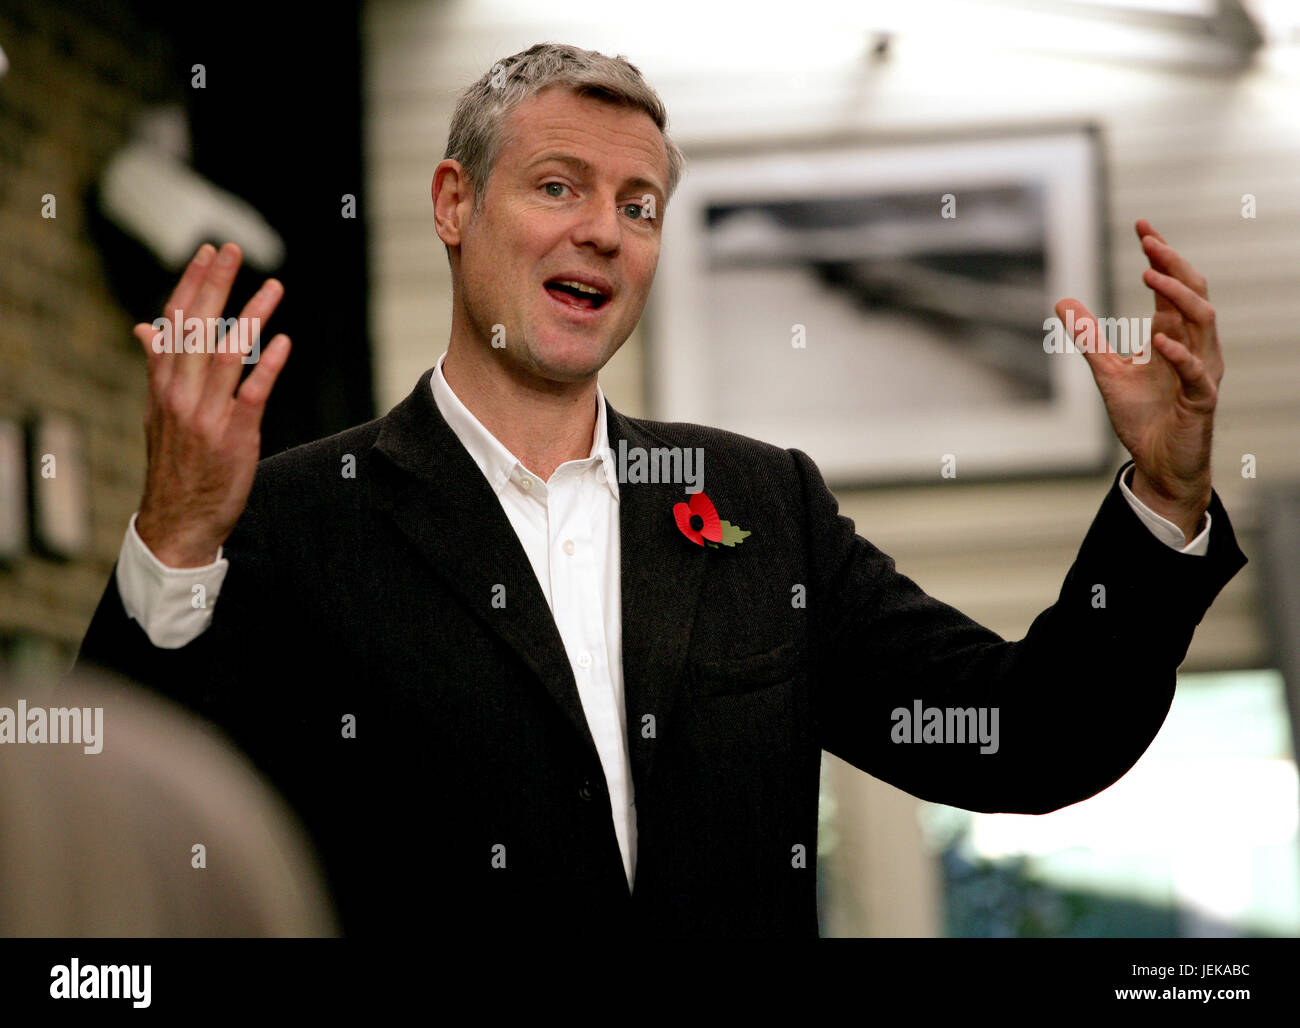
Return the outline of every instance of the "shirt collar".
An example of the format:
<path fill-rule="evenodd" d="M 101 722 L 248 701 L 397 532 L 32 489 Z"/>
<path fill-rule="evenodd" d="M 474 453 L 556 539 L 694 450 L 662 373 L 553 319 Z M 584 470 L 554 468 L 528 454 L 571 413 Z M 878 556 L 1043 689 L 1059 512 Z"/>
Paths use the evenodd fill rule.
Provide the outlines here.
<path fill-rule="evenodd" d="M 454 393 L 443 375 L 442 366 L 446 356 L 445 351 L 439 358 L 431 378 L 431 385 L 436 405 L 446 421 L 482 472 L 497 496 L 512 478 L 540 481 L 539 477 L 533 474 L 494 436 L 481 423 Z M 598 382 L 596 388 L 597 414 L 589 456 L 585 458 L 598 473 L 597 477 L 603 480 L 616 500 L 619 496 L 616 469 L 608 443 L 605 397 Z"/>

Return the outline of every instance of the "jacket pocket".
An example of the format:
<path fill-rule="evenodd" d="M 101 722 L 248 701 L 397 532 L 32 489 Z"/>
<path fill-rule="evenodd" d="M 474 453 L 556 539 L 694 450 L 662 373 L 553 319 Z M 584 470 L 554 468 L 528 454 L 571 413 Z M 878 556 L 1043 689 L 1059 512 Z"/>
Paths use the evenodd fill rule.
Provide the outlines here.
<path fill-rule="evenodd" d="M 779 685 L 797 676 L 801 670 L 799 650 L 792 639 L 768 651 L 740 657 L 706 661 L 690 661 L 687 665 L 692 694 L 699 696 L 714 696 L 750 693 Z"/>

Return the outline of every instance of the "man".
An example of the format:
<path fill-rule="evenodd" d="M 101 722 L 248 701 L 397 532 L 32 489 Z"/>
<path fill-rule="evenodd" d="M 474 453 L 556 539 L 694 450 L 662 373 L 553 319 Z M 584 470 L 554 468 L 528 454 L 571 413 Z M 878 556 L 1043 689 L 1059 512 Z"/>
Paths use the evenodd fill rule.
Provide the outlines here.
<path fill-rule="evenodd" d="M 1055 603 L 1013 644 L 925 594 L 844 519 L 809 457 L 714 429 L 625 418 L 604 402 L 596 376 L 639 321 L 657 265 L 663 217 L 682 166 L 659 99 L 624 60 L 546 43 L 500 62 L 461 97 L 432 187 L 437 229 L 452 263 L 454 320 L 445 356 L 385 418 L 257 463 L 259 417 L 290 346 L 278 335 L 241 386 L 239 354 L 155 354 L 151 325 L 135 326 L 149 361 L 148 469 L 144 497 L 81 654 L 128 671 L 209 715 L 241 742 L 300 810 L 328 865 L 346 933 L 445 931 L 597 936 L 815 936 L 815 878 L 820 749 L 921 797 L 978 810 L 1043 813 L 1097 794 L 1131 768 L 1162 724 L 1192 632 L 1220 588 L 1245 562 L 1209 480 L 1210 427 L 1223 365 L 1203 279 L 1143 220 L 1137 224 L 1156 297 L 1156 358 L 1140 366 L 1108 352 L 1087 355 L 1118 435 L 1135 459 L 1131 477 L 1112 486 Z M 237 247 L 201 248 L 166 307 L 168 316 L 219 316 L 239 262 Z M 928 707 L 998 714 L 997 744 L 916 745 L 898 734 L 897 710 Z M 700 447 L 707 458 L 707 504 L 670 482 L 619 481 L 612 455 Z M 283 291 L 270 280 L 242 314 L 266 321 Z M 1089 322 L 1084 306 L 1066 299 L 1056 309 Z"/>

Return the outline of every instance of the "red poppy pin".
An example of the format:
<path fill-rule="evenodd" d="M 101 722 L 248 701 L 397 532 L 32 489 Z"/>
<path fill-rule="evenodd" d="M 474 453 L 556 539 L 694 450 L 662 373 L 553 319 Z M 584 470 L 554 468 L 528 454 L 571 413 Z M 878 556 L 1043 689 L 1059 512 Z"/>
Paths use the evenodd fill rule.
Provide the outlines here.
<path fill-rule="evenodd" d="M 674 506 L 673 513 L 677 526 L 686 537 L 698 545 L 716 548 L 719 544 L 731 547 L 741 542 L 752 533 L 742 529 L 720 518 L 712 501 L 701 491 L 690 495 L 688 502 L 679 502 Z"/>

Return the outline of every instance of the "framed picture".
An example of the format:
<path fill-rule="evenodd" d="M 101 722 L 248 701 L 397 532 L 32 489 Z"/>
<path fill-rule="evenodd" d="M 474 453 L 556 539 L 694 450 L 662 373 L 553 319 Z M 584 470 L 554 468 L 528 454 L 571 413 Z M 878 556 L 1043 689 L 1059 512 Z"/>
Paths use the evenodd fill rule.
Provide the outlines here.
<path fill-rule="evenodd" d="M 1109 315 L 1102 261 L 1103 216 L 1097 138 L 1088 127 L 1031 133 L 694 155 L 669 209 L 648 325 L 649 404 L 651 417 L 713 425 L 809 453 L 831 484 L 849 485 L 1099 472 L 1115 452 L 1105 410 L 1083 355 L 1048 351 L 1049 325 L 1057 298 L 1076 297 L 1100 317 Z"/>

